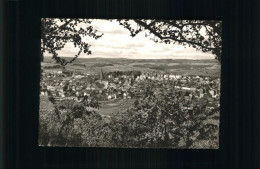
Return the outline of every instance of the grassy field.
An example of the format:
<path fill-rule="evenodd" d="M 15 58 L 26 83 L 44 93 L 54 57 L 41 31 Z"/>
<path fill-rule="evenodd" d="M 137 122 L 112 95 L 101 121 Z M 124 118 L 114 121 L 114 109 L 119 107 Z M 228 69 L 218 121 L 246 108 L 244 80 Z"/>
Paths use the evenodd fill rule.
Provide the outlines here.
<path fill-rule="evenodd" d="M 109 116 L 113 116 L 117 114 L 119 113 L 117 112 L 122 112 L 128 108 L 133 102 L 133 100 L 129 99 L 125 100 L 121 99 L 120 100 L 106 101 L 101 102 L 101 108 L 99 109 L 94 109 L 102 115 Z M 54 106 L 48 99 L 48 97 L 44 96 L 40 96 L 40 108 L 39 106 L 40 112 L 41 114 L 45 114 L 47 112 L 54 110 Z"/>
<path fill-rule="evenodd" d="M 106 58 L 77 58 L 73 63 L 66 65 L 66 69 L 73 71 L 76 71 L 84 73 L 94 74 L 99 72 L 102 67 L 103 72 L 108 72 L 117 70 L 122 71 L 128 71 L 135 70 L 143 72 L 166 72 L 179 74 L 196 75 L 220 77 L 220 71 L 221 67 L 219 62 L 215 60 L 191 60 L 179 59 L 175 60 L 169 59 L 135 59 L 113 58 L 108 59 Z M 49 69 L 53 68 L 57 68 L 59 67 L 52 58 L 46 57 L 42 64 L 43 68 Z"/>
<path fill-rule="evenodd" d="M 54 105 L 49 101 L 47 96 L 40 96 L 40 108 L 39 106 L 40 111 L 50 111 L 54 109 Z"/>
<path fill-rule="evenodd" d="M 117 100 L 111 101 L 101 102 L 101 107 L 98 111 L 101 115 L 112 116 L 113 116 L 119 113 L 119 112 L 123 112 L 125 110 L 132 104 L 133 104 L 133 100 L 129 99 L 127 100 L 119 99 L 121 100 Z"/>

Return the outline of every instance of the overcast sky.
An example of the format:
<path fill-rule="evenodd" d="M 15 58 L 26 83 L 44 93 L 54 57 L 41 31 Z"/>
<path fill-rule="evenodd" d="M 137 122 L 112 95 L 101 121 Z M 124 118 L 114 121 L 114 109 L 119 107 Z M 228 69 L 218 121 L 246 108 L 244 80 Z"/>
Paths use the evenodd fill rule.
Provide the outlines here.
<path fill-rule="evenodd" d="M 133 37 L 130 36 L 130 32 L 114 20 L 111 22 L 108 20 L 92 20 L 92 26 L 97 29 L 101 33 L 105 33 L 102 37 L 97 40 L 89 37 L 84 38 L 84 41 L 88 42 L 91 46 L 90 49 L 92 52 L 91 56 L 83 53 L 79 56 L 82 58 L 100 57 L 107 58 L 117 58 L 140 59 L 214 59 L 214 55 L 210 53 L 204 53 L 193 48 L 188 47 L 184 48 L 182 45 L 166 44 L 156 43 L 149 39 L 152 37 L 145 37 L 144 32 L 139 33 L 137 36 Z M 75 48 L 72 43 L 67 43 L 64 48 L 60 51 L 58 51 L 59 56 L 72 57 L 78 52 L 78 48 Z M 45 57 L 49 55 L 48 53 L 45 53 Z"/>

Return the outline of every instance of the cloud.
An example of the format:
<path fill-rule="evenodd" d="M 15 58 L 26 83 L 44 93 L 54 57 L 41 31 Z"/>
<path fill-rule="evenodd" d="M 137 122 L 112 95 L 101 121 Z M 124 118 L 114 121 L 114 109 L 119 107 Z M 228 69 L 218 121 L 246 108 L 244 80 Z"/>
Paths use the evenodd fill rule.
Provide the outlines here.
<path fill-rule="evenodd" d="M 187 47 L 185 48 L 181 45 L 156 43 L 149 38 L 151 37 L 145 37 L 144 33 L 140 33 L 135 38 L 131 37 L 129 31 L 118 24 L 118 23 L 115 19 L 111 22 L 108 20 L 100 20 L 94 19 L 91 24 L 100 33 L 105 33 L 100 39 L 96 40 L 90 37 L 84 37 L 83 40 L 91 45 L 90 50 L 92 50 L 92 55 L 81 54 L 80 57 L 84 58 L 85 57 L 101 57 L 110 58 L 108 57 L 118 58 L 122 57 L 132 59 L 154 59 L 158 58 L 163 59 L 212 59 L 215 57 L 209 53 L 204 53 L 193 48 Z M 71 57 L 77 55 L 78 49 L 74 47 L 72 43 L 65 44 L 65 48 L 58 52 L 60 56 Z M 83 27 L 85 25 L 80 25 Z"/>

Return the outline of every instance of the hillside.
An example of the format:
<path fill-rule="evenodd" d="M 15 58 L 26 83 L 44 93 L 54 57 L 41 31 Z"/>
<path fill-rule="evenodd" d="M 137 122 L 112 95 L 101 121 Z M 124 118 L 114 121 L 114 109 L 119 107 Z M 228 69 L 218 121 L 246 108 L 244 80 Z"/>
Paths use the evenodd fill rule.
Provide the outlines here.
<path fill-rule="evenodd" d="M 104 72 L 114 71 L 116 70 L 125 71 L 138 70 L 144 72 L 154 71 L 157 72 L 164 72 L 180 74 L 198 75 L 220 77 L 220 71 L 221 67 L 219 62 L 216 60 L 210 59 L 212 60 L 199 60 L 177 59 L 136 59 L 114 58 L 77 58 L 74 62 L 67 65 L 66 69 L 73 71 L 77 71 L 91 74 L 99 72 L 102 67 Z M 55 63 L 55 61 L 50 57 L 45 57 L 44 61 L 41 66 L 46 69 L 61 69 L 61 66 Z M 65 58 L 69 60 L 71 58 Z"/>

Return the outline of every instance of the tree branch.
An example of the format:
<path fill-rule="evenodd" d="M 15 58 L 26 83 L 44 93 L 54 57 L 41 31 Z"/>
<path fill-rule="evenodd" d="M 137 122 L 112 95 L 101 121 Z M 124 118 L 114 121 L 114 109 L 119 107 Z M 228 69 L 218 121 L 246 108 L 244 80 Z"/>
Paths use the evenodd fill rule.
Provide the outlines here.
<path fill-rule="evenodd" d="M 137 23 L 145 28 L 151 32 L 156 36 L 162 40 L 172 40 L 176 41 L 180 43 L 188 43 L 190 44 L 199 46 L 205 49 L 213 50 L 217 48 L 207 47 L 202 45 L 202 44 L 187 40 L 188 39 L 185 39 L 181 33 L 179 34 L 181 38 L 182 39 L 178 39 L 168 36 L 164 36 L 164 37 L 159 33 L 157 32 L 145 23 L 139 20 L 135 20 L 136 23 L 137 21 Z"/>

